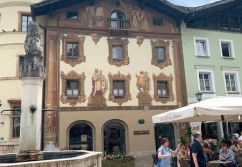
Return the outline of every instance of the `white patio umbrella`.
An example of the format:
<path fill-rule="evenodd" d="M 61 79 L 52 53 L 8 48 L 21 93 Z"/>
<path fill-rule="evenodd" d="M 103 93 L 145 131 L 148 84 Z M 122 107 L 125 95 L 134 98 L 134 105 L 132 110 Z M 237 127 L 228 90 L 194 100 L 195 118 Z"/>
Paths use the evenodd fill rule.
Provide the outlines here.
<path fill-rule="evenodd" d="M 167 112 L 157 115 L 152 117 L 152 122 L 154 123 L 158 123 L 179 122 L 198 122 L 211 121 L 218 122 L 222 121 L 222 116 L 224 117 L 224 121 L 242 121 L 239 119 L 242 114 L 242 98 L 234 97 L 216 97 L 193 104 Z"/>

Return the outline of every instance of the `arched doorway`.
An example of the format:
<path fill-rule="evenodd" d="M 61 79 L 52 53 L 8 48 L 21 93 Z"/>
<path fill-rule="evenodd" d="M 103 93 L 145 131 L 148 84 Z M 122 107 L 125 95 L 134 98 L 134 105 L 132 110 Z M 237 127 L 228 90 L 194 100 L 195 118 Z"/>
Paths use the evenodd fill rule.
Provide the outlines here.
<path fill-rule="evenodd" d="M 172 149 L 175 149 L 175 141 L 174 128 L 172 124 L 156 124 L 155 129 L 156 145 L 156 149 L 157 151 L 160 146 L 160 142 L 162 138 L 168 138 L 169 140 L 170 145 L 168 146 Z"/>
<path fill-rule="evenodd" d="M 103 130 L 104 142 L 104 153 L 107 154 L 112 154 L 113 152 L 113 148 L 115 147 L 119 147 L 122 154 L 126 154 L 126 150 L 125 133 L 125 129 L 123 125 L 117 122 L 111 122 L 106 125 Z"/>
<path fill-rule="evenodd" d="M 69 149 L 72 150 L 84 150 L 93 151 L 93 132 L 92 127 L 85 123 L 78 123 L 74 125 L 70 128 L 69 135 Z"/>

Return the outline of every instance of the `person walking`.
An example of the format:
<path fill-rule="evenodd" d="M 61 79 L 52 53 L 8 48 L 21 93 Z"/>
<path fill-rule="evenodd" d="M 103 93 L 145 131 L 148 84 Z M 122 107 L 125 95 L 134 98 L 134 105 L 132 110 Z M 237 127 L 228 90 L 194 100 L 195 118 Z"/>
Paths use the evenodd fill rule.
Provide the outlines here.
<path fill-rule="evenodd" d="M 175 151 L 171 150 L 168 146 L 169 146 L 169 140 L 166 138 L 162 138 L 161 141 L 161 146 L 158 150 L 158 158 L 159 160 L 157 164 L 157 167 L 171 167 L 171 163 L 172 161 L 171 157 L 177 155 L 180 149 L 180 143 L 178 146 Z"/>
<path fill-rule="evenodd" d="M 196 132 L 193 136 L 194 136 L 194 139 L 192 145 L 191 143 L 190 154 L 190 167 L 206 167 L 206 161 L 203 149 L 201 145 L 200 144 L 201 140 L 202 142 L 202 136 L 200 132 Z"/>

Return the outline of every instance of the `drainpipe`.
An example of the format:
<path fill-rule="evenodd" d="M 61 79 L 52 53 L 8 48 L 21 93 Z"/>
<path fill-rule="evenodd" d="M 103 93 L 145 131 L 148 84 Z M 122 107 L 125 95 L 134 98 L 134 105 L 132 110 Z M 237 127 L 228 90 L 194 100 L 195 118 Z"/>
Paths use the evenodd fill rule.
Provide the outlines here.
<path fill-rule="evenodd" d="M 43 152 L 44 148 L 44 130 L 45 118 L 45 114 L 42 110 L 42 124 L 41 139 L 41 149 Z M 46 45 L 47 37 L 47 33 L 46 28 L 42 27 L 44 28 L 44 67 L 46 67 L 46 56 L 47 50 L 46 52 L 47 48 Z M 46 90 L 46 80 L 44 80 L 43 89 L 43 94 L 42 107 L 44 110 L 45 106 L 45 100 L 46 92 L 45 94 Z"/>

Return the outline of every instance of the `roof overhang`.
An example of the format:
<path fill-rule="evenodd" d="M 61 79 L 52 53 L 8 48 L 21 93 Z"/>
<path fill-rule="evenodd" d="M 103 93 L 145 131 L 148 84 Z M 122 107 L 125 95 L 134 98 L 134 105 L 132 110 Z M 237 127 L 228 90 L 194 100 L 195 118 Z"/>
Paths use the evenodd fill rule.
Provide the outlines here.
<path fill-rule="evenodd" d="M 43 15 L 48 15 L 57 10 L 71 6 L 85 2 L 90 2 L 91 6 L 92 5 L 94 4 L 94 0 L 49 0 L 31 5 L 31 10 L 33 18 Z M 185 15 L 185 13 L 183 10 L 183 8 L 172 4 L 165 0 L 135 0 L 137 1 L 141 4 L 141 8 L 149 7 L 152 8 L 156 9 L 157 11 L 162 13 L 170 17 L 178 22 L 181 22 L 183 19 Z"/>

